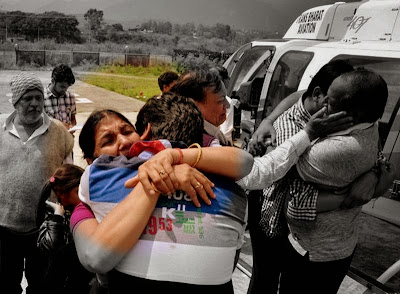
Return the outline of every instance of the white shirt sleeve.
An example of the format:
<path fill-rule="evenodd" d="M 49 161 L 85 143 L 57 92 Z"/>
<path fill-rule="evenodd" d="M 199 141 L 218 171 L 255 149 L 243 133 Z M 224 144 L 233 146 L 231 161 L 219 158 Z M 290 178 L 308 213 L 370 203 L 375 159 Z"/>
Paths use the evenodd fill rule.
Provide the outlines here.
<path fill-rule="evenodd" d="M 220 125 L 219 127 L 221 131 L 228 140 L 229 141 L 232 143 L 232 133 L 234 129 L 234 106 L 231 98 L 227 96 L 226 97 L 226 98 L 230 105 L 226 112 L 226 118 L 225 122 Z"/>
<path fill-rule="evenodd" d="M 304 152 L 311 143 L 307 134 L 304 130 L 302 130 L 283 143 L 275 149 L 261 157 L 254 158 L 254 163 L 251 172 L 246 176 L 238 181 L 237 182 L 242 188 L 246 189 L 255 190 L 267 188 L 274 182 L 282 178 L 298 160 L 300 155 Z"/>
<path fill-rule="evenodd" d="M 90 200 L 89 193 L 89 180 L 91 164 L 88 166 L 87 166 L 84 172 L 81 177 L 79 188 L 78 192 L 79 198 L 82 202 L 89 205 Z"/>

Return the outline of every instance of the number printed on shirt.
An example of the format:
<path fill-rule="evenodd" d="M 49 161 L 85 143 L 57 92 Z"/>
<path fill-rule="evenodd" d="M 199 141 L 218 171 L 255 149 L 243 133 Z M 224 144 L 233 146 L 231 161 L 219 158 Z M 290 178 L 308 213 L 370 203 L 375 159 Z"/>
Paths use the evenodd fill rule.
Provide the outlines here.
<path fill-rule="evenodd" d="M 150 235 L 154 235 L 156 234 L 158 230 L 163 231 L 172 231 L 173 227 L 173 223 L 171 219 L 153 216 L 151 216 L 146 227 L 143 232 L 143 234 L 145 234 L 149 233 Z"/>

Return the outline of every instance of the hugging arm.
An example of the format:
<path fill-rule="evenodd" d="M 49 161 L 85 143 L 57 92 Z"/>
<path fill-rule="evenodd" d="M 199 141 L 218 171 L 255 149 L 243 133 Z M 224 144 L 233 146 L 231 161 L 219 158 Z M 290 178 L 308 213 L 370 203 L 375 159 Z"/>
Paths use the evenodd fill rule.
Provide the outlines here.
<path fill-rule="evenodd" d="M 253 155 L 260 155 L 261 150 L 263 150 L 269 145 L 276 146 L 276 132 L 273 126 L 274 121 L 284 112 L 296 103 L 304 92 L 305 91 L 298 91 L 291 94 L 281 101 L 274 109 L 261 123 L 257 129 L 253 134 L 251 139 L 249 142 L 248 151 Z M 270 141 L 266 140 L 270 137 Z"/>
<path fill-rule="evenodd" d="M 196 169 L 206 172 L 225 176 L 234 179 L 238 179 L 249 173 L 253 164 L 253 157 L 247 152 L 235 147 L 207 147 L 203 148 L 193 148 L 177 150 L 178 149 L 167 149 L 160 152 L 153 157 L 148 161 L 139 167 L 138 175 L 125 183 L 127 187 L 132 187 L 140 181 L 146 190 L 152 194 L 155 190 L 153 185 L 158 189 L 164 192 L 167 184 L 164 185 L 165 181 L 171 181 L 175 189 L 182 189 L 190 195 L 194 193 L 193 188 L 199 193 L 197 186 L 201 185 L 205 186 L 205 182 L 199 177 L 188 180 L 186 185 L 182 184 L 177 181 L 176 174 L 174 169 L 175 165 L 184 165 L 189 170 L 194 169 L 191 166 L 195 165 Z"/>
<path fill-rule="evenodd" d="M 155 195 L 150 195 L 144 190 L 142 185 L 139 183 L 124 200 L 115 206 L 105 217 L 100 224 L 95 218 L 85 219 L 77 223 L 73 231 L 74 239 L 76 248 L 80 261 L 88 270 L 99 273 L 105 273 L 114 268 L 138 240 L 147 224 L 156 204 L 159 194 Z"/>
<path fill-rule="evenodd" d="M 317 203 L 317 212 L 321 212 L 333 210 L 340 208 L 348 209 L 363 205 L 369 202 L 371 199 L 379 197 L 386 193 L 392 184 L 395 177 L 395 169 L 393 164 L 385 161 L 378 161 L 377 170 L 371 170 L 358 177 L 344 193 L 340 194 L 334 194 L 330 191 L 324 190 L 319 190 L 319 193 Z"/>

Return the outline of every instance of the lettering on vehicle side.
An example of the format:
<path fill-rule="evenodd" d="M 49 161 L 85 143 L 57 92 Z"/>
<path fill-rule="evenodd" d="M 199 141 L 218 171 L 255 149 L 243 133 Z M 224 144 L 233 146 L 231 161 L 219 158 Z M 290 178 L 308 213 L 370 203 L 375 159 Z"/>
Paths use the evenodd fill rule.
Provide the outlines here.
<path fill-rule="evenodd" d="M 317 23 L 321 21 L 323 19 L 324 11 L 325 10 L 318 10 L 316 11 L 312 11 L 301 14 L 296 21 L 299 25 L 297 32 L 297 34 L 307 34 L 314 33 L 316 29 Z"/>
<path fill-rule="evenodd" d="M 356 16 L 350 21 L 350 22 L 347 27 L 348 27 L 349 32 L 351 30 L 355 30 L 355 33 L 359 33 L 358 32 L 367 22 L 372 17 Z"/>

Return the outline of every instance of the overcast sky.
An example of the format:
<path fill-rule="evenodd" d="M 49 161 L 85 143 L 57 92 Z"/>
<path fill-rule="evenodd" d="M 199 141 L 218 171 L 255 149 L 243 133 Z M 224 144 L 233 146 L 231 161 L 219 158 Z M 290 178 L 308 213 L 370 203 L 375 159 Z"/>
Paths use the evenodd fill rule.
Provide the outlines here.
<path fill-rule="evenodd" d="M 139 23 L 150 19 L 157 20 L 166 20 L 179 23 L 193 22 L 197 24 L 211 25 L 217 23 L 225 23 L 237 28 L 251 29 L 255 28 L 273 31 L 278 30 L 285 31 L 294 20 L 303 11 L 315 6 L 335 3 L 335 0 L 0 0 L 0 10 L 19 10 L 29 12 L 59 11 L 68 14 L 83 14 L 90 8 L 95 8 L 104 12 L 104 19 L 116 22 L 135 22 Z"/>

